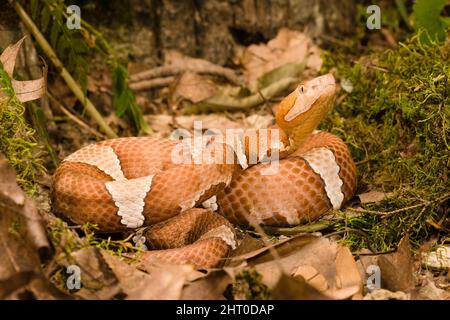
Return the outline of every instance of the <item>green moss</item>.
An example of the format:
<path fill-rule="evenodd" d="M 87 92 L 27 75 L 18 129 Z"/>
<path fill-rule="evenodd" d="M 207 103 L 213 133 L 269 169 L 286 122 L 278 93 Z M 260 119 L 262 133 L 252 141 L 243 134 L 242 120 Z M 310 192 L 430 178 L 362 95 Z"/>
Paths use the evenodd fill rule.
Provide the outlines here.
<path fill-rule="evenodd" d="M 120 257 L 125 253 L 137 253 L 141 252 L 141 249 L 134 246 L 130 241 L 131 238 L 134 234 L 122 240 L 114 240 L 110 237 L 105 237 L 96 233 L 98 230 L 97 226 L 89 223 L 77 228 L 81 231 L 81 236 L 76 232 L 74 228 L 69 228 L 65 222 L 58 218 L 54 218 L 47 226 L 47 233 L 54 248 L 61 248 L 61 258 L 67 257 L 74 251 L 89 247 L 96 247 L 104 250 L 113 255 Z M 134 259 L 129 259 L 123 260 L 129 263 L 133 263 L 138 258 L 137 254 Z"/>
<path fill-rule="evenodd" d="M 392 190 L 396 191 L 396 196 L 391 200 L 371 205 L 365 208 L 380 211 L 389 211 L 413 205 L 423 201 L 433 201 L 449 192 L 448 174 L 450 162 L 449 130 L 450 108 L 450 37 L 441 45 L 425 45 L 420 42 L 420 34 L 401 44 L 396 49 L 372 54 L 352 65 L 348 56 L 336 54 L 325 56 L 325 71 L 335 67 L 339 78 L 350 82 L 354 89 L 349 93 L 342 91 L 334 111 L 323 125 L 324 129 L 339 135 L 346 141 L 357 164 L 358 180 L 361 190 L 373 189 Z M 345 218 L 344 226 L 365 230 L 374 248 L 381 250 L 392 248 L 405 232 L 411 233 L 411 240 L 418 242 L 426 237 L 429 231 L 425 221 L 440 212 L 439 204 L 411 209 L 386 219 L 369 214 Z M 355 234 L 347 237 L 355 249 L 365 246 L 367 240 Z"/>
<path fill-rule="evenodd" d="M 43 150 L 36 142 L 33 130 L 26 121 L 24 116 L 25 110 L 24 106 L 19 102 L 11 85 L 10 79 L 4 70 L 0 62 L 0 151 L 5 155 L 9 162 L 14 168 L 16 172 L 18 183 L 24 190 L 31 194 L 36 191 L 35 181 L 38 176 L 46 170 L 42 164 Z"/>
<path fill-rule="evenodd" d="M 248 269 L 242 271 L 237 274 L 234 283 L 228 289 L 225 295 L 228 299 L 243 300 L 266 300 L 270 298 L 270 291 L 268 287 L 263 283 L 261 274 L 259 274 L 256 270 L 252 269 Z"/>

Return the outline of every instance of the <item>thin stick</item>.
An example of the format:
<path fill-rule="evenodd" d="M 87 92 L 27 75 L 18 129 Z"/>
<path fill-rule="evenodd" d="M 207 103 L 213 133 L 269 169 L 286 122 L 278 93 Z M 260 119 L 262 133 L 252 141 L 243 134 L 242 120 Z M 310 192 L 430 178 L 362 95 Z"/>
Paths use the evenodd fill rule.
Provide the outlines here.
<path fill-rule="evenodd" d="M 393 215 L 413 209 L 418 208 L 423 206 L 427 207 L 434 203 L 439 203 L 444 201 L 450 198 L 450 194 L 446 194 L 433 201 L 428 201 L 414 205 L 386 212 L 364 209 L 349 208 L 345 209 L 347 210 L 359 213 L 367 213 L 377 215 L 382 217 L 383 218 L 387 218 L 392 216 Z"/>
<path fill-rule="evenodd" d="M 218 75 L 222 76 L 227 79 L 234 84 L 238 84 L 239 82 L 238 78 L 235 73 L 234 70 L 222 67 L 209 62 L 204 62 L 200 63 L 187 64 L 184 66 L 167 65 L 155 68 L 134 74 L 130 76 L 130 82 L 136 82 L 149 79 L 163 77 L 172 76 L 177 75 L 184 72 L 189 71 L 201 74 L 209 74 Z"/>
<path fill-rule="evenodd" d="M 264 231 L 268 233 L 269 234 L 279 234 L 287 236 L 291 236 L 296 235 L 302 233 L 307 233 L 316 232 L 330 227 L 333 223 L 329 221 L 322 220 L 312 224 L 305 225 L 301 225 L 294 227 L 275 227 L 265 226 L 263 227 Z"/>
<path fill-rule="evenodd" d="M 165 77 L 161 78 L 157 78 L 149 80 L 144 80 L 137 82 L 132 83 L 129 85 L 130 89 L 136 92 L 138 91 L 142 91 L 154 88 L 163 87 L 170 85 L 175 79 L 175 77 Z"/>
<path fill-rule="evenodd" d="M 105 133 L 108 138 L 116 138 L 117 136 L 110 126 L 109 126 L 93 104 L 84 94 L 78 83 L 74 79 L 64 66 L 57 56 L 53 49 L 32 20 L 20 4 L 20 3 L 14 0 L 9 0 L 24 24 L 33 35 L 40 46 L 46 55 L 60 72 L 61 77 L 63 78 L 68 86 L 77 98 L 83 105 L 86 109 L 87 113 L 94 119 Z"/>
<path fill-rule="evenodd" d="M 236 98 L 222 94 L 218 94 L 204 101 L 194 104 L 185 106 L 184 109 L 186 113 L 196 113 L 200 111 L 212 111 L 235 110 L 242 110 L 254 107 L 264 102 L 264 99 L 270 99 L 287 89 L 297 82 L 297 78 L 283 78 L 277 82 L 273 83 L 262 89 L 258 92 L 243 98 Z"/>
<path fill-rule="evenodd" d="M 103 139 L 108 138 L 105 135 L 90 127 L 90 126 L 80 119 L 73 114 L 58 101 L 53 95 L 48 92 L 47 93 L 48 97 L 52 100 L 69 119 L 73 121 L 79 125 L 81 127 L 87 130 L 94 135 L 100 138 L 101 139 Z"/>

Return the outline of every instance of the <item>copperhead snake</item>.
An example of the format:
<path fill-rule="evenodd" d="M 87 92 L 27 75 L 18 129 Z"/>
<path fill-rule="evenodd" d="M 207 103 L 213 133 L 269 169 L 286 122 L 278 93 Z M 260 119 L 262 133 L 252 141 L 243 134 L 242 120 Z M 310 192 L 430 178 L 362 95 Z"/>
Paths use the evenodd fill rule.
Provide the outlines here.
<path fill-rule="evenodd" d="M 151 250 L 142 252 L 142 263 L 155 259 L 161 259 L 176 263 L 189 263 L 198 268 L 219 266 L 236 243 L 233 224 L 248 226 L 249 221 L 272 226 L 292 226 L 318 219 L 331 209 L 338 209 L 354 194 L 356 187 L 356 168 L 347 147 L 341 139 L 329 133 L 316 131 L 316 127 L 332 107 L 336 87 L 334 78 L 330 73 L 302 83 L 290 94 L 281 101 L 276 110 L 276 126 L 265 130 L 245 130 L 239 133 L 227 134 L 225 140 L 213 135 L 200 138 L 200 152 L 189 148 L 193 142 L 145 137 L 129 137 L 107 140 L 86 146 L 65 158 L 54 173 L 51 198 L 54 211 L 77 224 L 91 223 L 96 224 L 101 232 L 120 232 L 141 227 L 148 226 L 145 232 L 146 244 Z M 280 161 L 269 161 L 273 155 L 279 155 Z M 174 161 L 174 156 L 192 161 Z"/>

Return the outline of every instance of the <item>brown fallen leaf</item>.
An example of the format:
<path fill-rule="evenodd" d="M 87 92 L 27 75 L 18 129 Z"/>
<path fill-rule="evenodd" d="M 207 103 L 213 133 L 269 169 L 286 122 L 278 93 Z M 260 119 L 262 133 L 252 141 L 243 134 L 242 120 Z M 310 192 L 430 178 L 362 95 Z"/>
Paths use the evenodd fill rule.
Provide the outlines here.
<path fill-rule="evenodd" d="M 329 286 L 327 281 L 324 276 L 313 267 L 309 265 L 303 265 L 298 267 L 296 271 L 292 275 L 294 278 L 300 276 L 310 285 L 315 288 L 320 292 L 324 292 L 329 289 Z"/>
<path fill-rule="evenodd" d="M 318 271 L 313 266 L 305 265 L 299 266 L 294 273 L 294 277 L 301 276 L 305 279 L 307 283 L 315 288 L 325 296 L 331 299 L 347 299 L 351 298 L 358 299 L 362 299 L 362 279 L 352 255 L 348 248 L 340 245 L 337 250 L 335 261 L 336 275 L 334 279 L 327 279 Z"/>
<path fill-rule="evenodd" d="M 6 73 L 10 76 L 11 80 L 11 84 L 15 92 L 17 97 L 20 102 L 25 102 L 38 99 L 45 95 L 46 89 L 46 83 L 47 65 L 43 69 L 43 74 L 44 76 L 38 79 L 34 80 L 18 81 L 13 78 L 13 73 L 18 52 L 20 49 L 24 40 L 27 37 L 24 37 L 17 42 L 17 43 L 6 48 L 0 56 L 0 60 Z"/>
<path fill-rule="evenodd" d="M 203 101 L 213 96 L 217 93 L 217 87 L 212 81 L 207 78 L 193 72 L 184 72 L 179 80 L 175 89 L 174 94 L 175 99 L 185 99 L 195 103 Z"/>
<path fill-rule="evenodd" d="M 278 32 L 277 36 L 266 44 L 250 45 L 244 52 L 242 62 L 245 69 L 245 77 L 247 85 L 253 89 L 257 80 L 265 74 L 290 63 L 299 62 L 306 62 L 306 66 L 315 74 L 320 70 L 322 63 L 320 56 L 320 50 L 307 35 L 301 32 L 283 28 Z"/>
<path fill-rule="evenodd" d="M 378 191 L 371 191 L 361 194 L 358 195 L 358 196 L 360 200 L 361 204 L 379 202 L 388 198 L 392 197 L 393 193 L 386 193 Z"/>
<path fill-rule="evenodd" d="M 339 245 L 337 250 L 335 264 L 336 262 L 336 273 L 335 284 L 337 289 L 341 290 L 338 294 L 342 295 L 342 289 L 356 288 L 356 292 L 350 293 L 352 290 L 350 289 L 347 293 L 352 294 L 346 298 L 362 299 L 363 289 L 363 280 L 359 272 L 358 268 L 351 252 L 346 246 Z M 336 291 L 330 291 L 325 293 L 332 297 L 338 292 Z"/>
<path fill-rule="evenodd" d="M 328 300 L 329 298 L 307 282 L 302 276 L 291 277 L 283 273 L 272 290 L 271 298 L 278 300 Z"/>
<path fill-rule="evenodd" d="M 220 300 L 224 299 L 224 293 L 233 280 L 228 273 L 222 270 L 213 271 L 204 277 L 198 280 L 191 282 L 185 286 L 182 292 L 180 299 L 187 300 Z"/>
<path fill-rule="evenodd" d="M 89 247 L 74 252 L 66 259 L 59 262 L 65 266 L 74 265 L 79 266 L 81 273 L 81 289 L 74 293 L 75 296 L 84 299 L 98 299 L 102 300 L 111 299 L 123 299 L 144 300 L 154 299 L 158 300 L 169 299 L 180 299 L 183 287 L 192 281 L 205 277 L 205 274 L 197 271 L 191 266 L 185 265 L 175 265 L 164 263 L 155 263 L 146 265 L 146 272 L 139 269 L 134 265 L 127 264 L 118 257 L 112 255 L 101 249 L 94 247 Z"/>
<path fill-rule="evenodd" d="M 449 296 L 450 298 L 450 292 L 446 294 L 445 290 L 436 287 L 436 286 L 432 278 L 432 276 L 429 276 L 420 287 L 416 288 L 414 288 L 411 292 L 411 299 L 416 300 L 444 300 Z"/>
<path fill-rule="evenodd" d="M 180 299 L 182 296 L 184 286 L 195 280 L 203 278 L 206 275 L 194 269 L 192 265 L 176 265 L 165 263 L 156 263 L 152 265 L 147 264 L 146 269 L 149 274 L 144 283 L 140 284 L 143 291 L 136 290 L 131 292 L 130 299 L 138 299 L 169 300 Z M 123 282 L 128 281 L 127 277 L 123 277 Z"/>
<path fill-rule="evenodd" d="M 379 255 L 369 255 L 373 252 L 368 249 L 363 249 L 359 252 L 368 255 L 360 255 L 358 260 L 356 262 L 363 284 L 367 284 L 367 281 L 369 277 L 372 273 L 371 269 L 374 266 L 378 267 L 378 261 Z"/>
<path fill-rule="evenodd" d="M 277 253 L 280 258 L 284 256 L 288 256 L 293 253 L 297 252 L 299 249 L 312 242 L 318 239 L 318 237 L 311 235 L 307 234 L 289 238 L 278 241 L 278 242 L 244 254 L 236 256 L 230 258 L 231 261 L 236 262 L 241 262 L 245 261 L 250 264 L 254 265 L 259 264 L 266 262 L 271 262 L 274 258 L 272 254 L 271 249 L 276 249 Z"/>
<path fill-rule="evenodd" d="M 253 237 L 248 234 L 246 234 L 243 239 L 239 242 L 239 244 L 236 249 L 232 251 L 230 255 L 225 264 L 226 267 L 231 266 L 229 267 L 236 266 L 241 262 L 242 262 L 242 259 L 233 260 L 234 257 L 238 257 L 240 256 L 242 257 L 251 252 L 264 248 L 264 243 L 262 239 L 258 239 Z"/>
<path fill-rule="evenodd" d="M 379 256 L 378 263 L 381 273 L 381 283 L 382 287 L 391 291 L 406 291 L 412 288 L 415 282 L 414 275 L 414 266 L 411 254 L 411 249 L 408 236 L 404 236 L 399 244 L 397 251 L 393 253 Z"/>
<path fill-rule="evenodd" d="M 283 274 L 293 274 L 299 266 L 306 265 L 312 266 L 327 279 L 334 279 L 335 275 L 334 260 L 336 253 L 336 245 L 327 239 L 308 235 L 304 235 L 282 241 L 272 246 L 277 252 L 278 258 L 273 257 L 272 253 L 268 247 L 255 251 L 239 257 L 232 258 L 232 260 L 244 259 L 249 266 L 253 266 L 257 272 L 261 274 L 264 282 L 269 288 L 273 288 L 278 282 L 280 278 Z"/>
<path fill-rule="evenodd" d="M 17 185 L 14 172 L 3 155 L 0 154 L 0 267 L 0 299 L 60 299 L 68 297 L 56 289 L 44 276 L 41 265 L 49 255 L 50 248 L 42 222 L 41 218 L 32 199 L 28 198 Z"/>
<path fill-rule="evenodd" d="M 307 234 L 286 239 L 274 244 L 246 253 L 231 257 L 226 270 L 232 277 L 247 267 L 252 267 L 261 275 L 264 283 L 269 289 L 286 290 L 292 290 L 292 292 L 276 293 L 285 298 L 293 297 L 304 299 L 315 297 L 322 299 L 337 299 L 362 298 L 362 280 L 353 257 L 348 248 L 341 246 L 326 238 Z M 293 284 L 288 284 L 286 279 L 295 280 Z M 276 250 L 277 256 L 273 257 L 272 250 Z"/>

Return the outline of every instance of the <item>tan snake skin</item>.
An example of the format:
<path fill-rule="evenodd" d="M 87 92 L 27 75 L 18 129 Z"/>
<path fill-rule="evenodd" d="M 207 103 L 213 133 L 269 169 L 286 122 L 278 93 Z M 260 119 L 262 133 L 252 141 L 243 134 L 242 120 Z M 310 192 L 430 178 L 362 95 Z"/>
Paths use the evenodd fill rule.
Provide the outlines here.
<path fill-rule="evenodd" d="M 154 250 L 142 252 L 141 264 L 156 259 L 161 259 L 176 263 L 189 263 L 198 268 L 218 267 L 235 244 L 234 230 L 231 224 L 248 225 L 249 220 L 271 226 L 291 226 L 318 219 L 332 208 L 337 209 L 354 194 L 356 187 L 356 169 L 350 154 L 342 140 L 328 133 L 313 131 L 331 107 L 335 90 L 334 78 L 329 74 L 303 83 L 280 103 L 276 113 L 277 127 L 267 131 L 269 138 L 264 138 L 263 131 L 256 131 L 257 139 L 256 147 L 251 143 L 251 131 L 246 131 L 239 135 L 226 137 L 236 139 L 227 144 L 216 137 L 203 138 L 201 152 L 192 151 L 183 154 L 182 142 L 144 137 L 132 137 L 107 140 L 84 147 L 62 161 L 54 175 L 52 190 L 52 202 L 54 210 L 77 224 L 92 223 L 97 224 L 101 232 L 119 232 L 145 226 L 151 226 L 145 233 L 148 247 Z M 269 163 L 249 163 L 253 155 L 259 160 L 272 156 L 279 152 L 282 159 L 277 164 L 278 171 L 268 174 Z M 173 157 L 182 155 L 190 161 L 183 163 L 175 162 Z M 231 154 L 232 163 L 221 161 Z M 214 161 L 205 163 L 206 156 Z M 198 209 L 202 204 L 210 209 Z M 216 150 L 207 148 L 216 145 Z M 218 213 L 212 212 L 217 206 Z M 275 132 L 279 137 L 270 135 Z"/>

